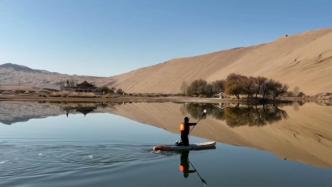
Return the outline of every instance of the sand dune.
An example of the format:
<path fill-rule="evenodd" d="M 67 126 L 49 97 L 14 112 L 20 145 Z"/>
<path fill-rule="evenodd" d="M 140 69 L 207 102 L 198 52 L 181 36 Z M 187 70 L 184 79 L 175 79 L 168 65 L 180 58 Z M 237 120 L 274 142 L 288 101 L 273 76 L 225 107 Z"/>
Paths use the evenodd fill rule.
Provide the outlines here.
<path fill-rule="evenodd" d="M 196 79 L 202 78 L 211 81 L 224 78 L 231 73 L 238 73 L 246 75 L 258 76 L 264 76 L 278 80 L 289 85 L 291 89 L 297 86 L 303 91 L 308 94 L 314 94 L 322 92 L 332 92 L 332 29 L 325 29 L 316 31 L 299 34 L 294 36 L 282 37 L 271 43 L 249 47 L 233 49 L 199 56 L 171 60 L 164 63 L 136 70 L 128 73 L 113 77 L 116 87 L 120 87 L 128 92 L 163 93 L 179 93 L 183 82 L 189 83 Z"/>
<path fill-rule="evenodd" d="M 23 66 L 12 64 L 6 64 L 0 65 L 0 83 L 1 89 L 26 88 L 52 88 L 59 89 L 59 81 L 72 80 L 79 82 L 86 80 L 94 83 L 98 86 L 105 86 L 121 88 L 130 93 L 180 93 L 181 86 L 184 82 L 189 84 L 194 80 L 202 78 L 210 82 L 219 79 L 223 79 L 231 73 L 237 73 L 254 76 L 263 76 L 275 79 L 287 84 L 292 89 L 297 86 L 302 91 L 309 95 L 325 92 L 332 92 L 332 29 L 325 29 L 281 38 L 271 43 L 264 44 L 245 48 L 238 48 L 192 57 L 176 59 L 152 66 L 143 68 L 113 77 L 100 77 L 68 75 L 50 72 L 42 70 L 34 70 Z"/>

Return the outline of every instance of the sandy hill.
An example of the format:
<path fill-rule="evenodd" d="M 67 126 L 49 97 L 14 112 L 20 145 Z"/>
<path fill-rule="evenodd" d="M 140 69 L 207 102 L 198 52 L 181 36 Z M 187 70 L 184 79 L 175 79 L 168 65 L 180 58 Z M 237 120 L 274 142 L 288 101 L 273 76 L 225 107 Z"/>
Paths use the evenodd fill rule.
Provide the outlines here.
<path fill-rule="evenodd" d="M 264 76 L 278 80 L 289 85 L 291 89 L 297 86 L 303 91 L 308 94 L 314 94 L 322 92 L 332 92 L 332 29 L 326 29 L 304 33 L 292 36 L 284 36 L 271 43 L 254 46 L 250 47 L 227 50 L 194 57 L 174 59 L 161 64 L 156 65 L 140 69 L 113 77 L 116 87 L 120 87 L 128 92 L 161 93 L 179 93 L 183 82 L 189 83 L 196 79 L 202 78 L 208 81 L 225 78 L 231 73 L 238 73 L 246 75 L 259 76 Z"/>
<path fill-rule="evenodd" d="M 194 80 L 202 78 L 208 81 L 213 81 L 219 79 L 223 79 L 231 73 L 237 73 L 254 76 L 263 76 L 275 79 L 287 84 L 292 89 L 297 86 L 302 91 L 308 94 L 315 94 L 323 92 L 332 92 L 332 29 L 325 29 L 316 31 L 304 33 L 292 36 L 282 37 L 271 43 L 242 48 L 237 48 L 193 57 L 174 59 L 161 64 L 143 68 L 113 77 L 101 77 L 69 75 L 51 72 L 43 70 L 36 70 L 28 67 L 12 64 L 6 64 L 0 65 L 0 85 L 1 89 L 29 88 L 33 89 L 40 88 L 59 88 L 59 82 L 69 79 L 79 82 L 86 80 L 94 83 L 98 86 L 112 86 L 123 89 L 127 92 L 132 93 L 181 93 L 181 86 L 184 82 L 189 84 Z"/>
<path fill-rule="evenodd" d="M 15 64 L 7 63 L 0 65 L 0 89 L 37 89 L 44 88 L 59 89 L 61 81 L 69 80 L 73 80 L 79 82 L 86 80 L 94 83 L 100 86 L 112 81 L 109 78 L 86 76 L 71 75 L 63 74 L 41 70 L 32 69 L 28 67 Z"/>

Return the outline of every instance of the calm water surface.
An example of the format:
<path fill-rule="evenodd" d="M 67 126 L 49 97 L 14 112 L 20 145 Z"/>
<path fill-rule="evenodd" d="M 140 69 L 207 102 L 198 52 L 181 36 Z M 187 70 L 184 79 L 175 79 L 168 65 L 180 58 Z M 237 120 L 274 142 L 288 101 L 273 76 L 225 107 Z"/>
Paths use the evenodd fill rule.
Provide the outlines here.
<path fill-rule="evenodd" d="M 331 115 L 332 107 L 307 104 L 303 106 L 265 107 L 227 107 L 220 105 L 187 104 L 167 103 L 137 103 L 104 105 L 86 104 L 60 104 L 9 102 L 0 102 L 0 186 L 163 186 L 203 186 L 202 179 L 210 186 L 332 186 L 332 119 Z M 208 108 L 208 115 L 195 130 L 190 142 L 203 142 L 209 140 L 214 140 L 218 142 L 216 150 L 200 151 L 190 151 L 188 158 L 197 171 L 186 176 L 179 171 L 181 153 L 152 153 L 152 146 L 159 144 L 171 144 L 178 139 L 177 127 L 183 116 L 187 115 L 191 117 L 192 121 L 199 117 L 202 108 Z"/>

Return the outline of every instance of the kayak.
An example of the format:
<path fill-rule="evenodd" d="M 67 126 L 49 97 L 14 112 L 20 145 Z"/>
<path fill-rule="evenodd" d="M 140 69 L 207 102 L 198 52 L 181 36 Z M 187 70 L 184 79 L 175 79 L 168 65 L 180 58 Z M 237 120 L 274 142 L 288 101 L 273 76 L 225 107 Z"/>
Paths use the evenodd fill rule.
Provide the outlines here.
<path fill-rule="evenodd" d="M 179 151 L 196 150 L 213 149 L 217 148 L 216 147 L 216 142 L 214 141 L 209 141 L 211 142 L 207 142 L 195 144 L 191 144 L 188 146 L 169 145 L 158 145 L 153 147 L 153 151 Z"/>

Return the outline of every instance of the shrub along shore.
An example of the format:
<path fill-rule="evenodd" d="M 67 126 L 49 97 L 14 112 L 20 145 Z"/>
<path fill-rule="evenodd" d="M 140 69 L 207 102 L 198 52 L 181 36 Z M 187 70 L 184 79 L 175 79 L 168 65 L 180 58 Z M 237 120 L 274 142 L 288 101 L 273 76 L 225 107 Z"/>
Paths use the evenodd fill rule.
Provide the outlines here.
<path fill-rule="evenodd" d="M 184 95 L 188 96 L 197 97 L 214 97 L 218 96 L 221 98 L 226 98 L 232 96 L 236 97 L 238 99 L 245 96 L 249 100 L 269 101 L 268 100 L 276 101 L 278 97 L 282 96 L 285 97 L 302 97 L 306 95 L 298 90 L 300 89 L 295 87 L 294 91 L 288 91 L 288 86 L 279 82 L 275 80 L 262 77 L 249 77 L 242 75 L 233 73 L 228 76 L 225 80 L 219 80 L 209 83 L 206 81 L 201 79 L 193 81 L 190 85 L 182 84 L 181 89 Z"/>

